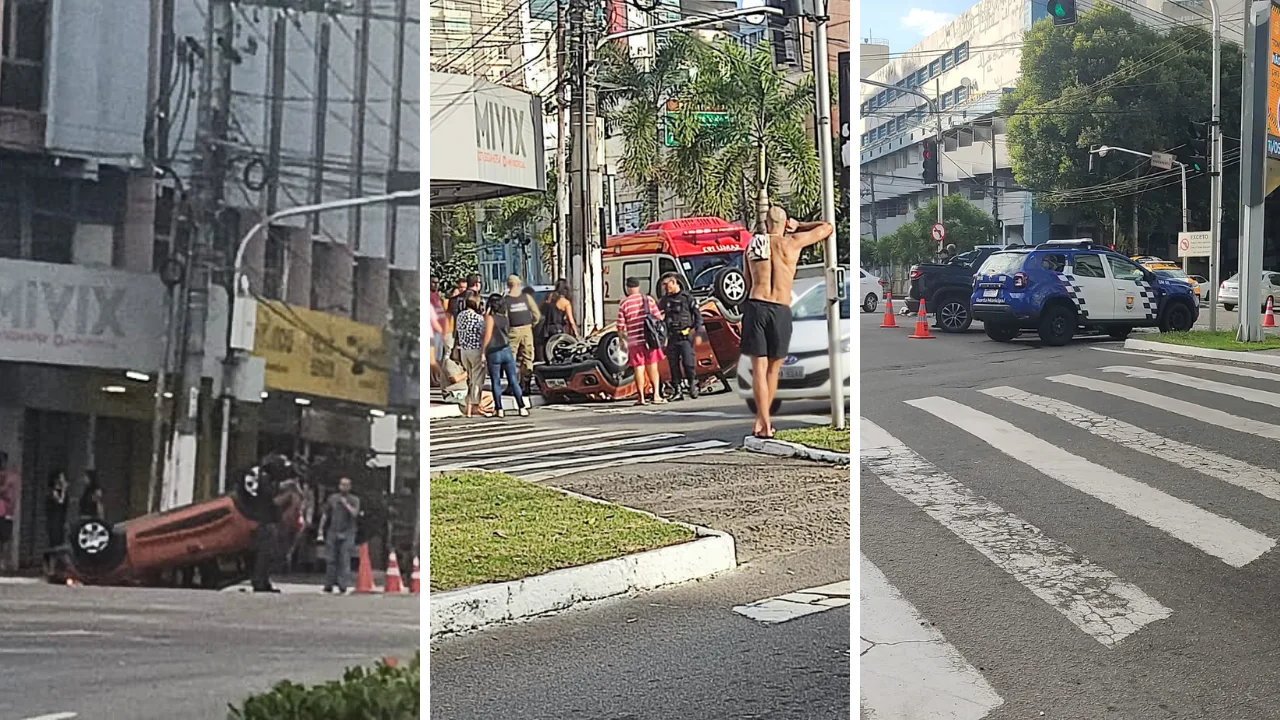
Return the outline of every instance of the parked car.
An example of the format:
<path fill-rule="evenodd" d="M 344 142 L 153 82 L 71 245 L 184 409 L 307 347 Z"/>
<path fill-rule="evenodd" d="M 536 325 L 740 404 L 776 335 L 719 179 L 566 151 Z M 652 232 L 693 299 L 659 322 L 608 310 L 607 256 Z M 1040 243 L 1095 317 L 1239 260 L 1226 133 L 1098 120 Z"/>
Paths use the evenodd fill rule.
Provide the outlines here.
<path fill-rule="evenodd" d="M 983 321 L 987 337 L 1002 342 L 1010 341 L 1023 331 L 1034 330 L 1047 346 L 1065 345 L 1079 329 L 1102 330 L 1118 340 L 1124 338 L 1136 327 L 1159 327 L 1162 332 L 1190 330 L 1200 311 L 1191 287 L 1183 280 L 1161 277 L 1124 256 L 1086 240 L 1051 241 L 1033 248 L 996 253 L 986 260 L 974 278 L 971 300 L 974 318 Z"/>
<path fill-rule="evenodd" d="M 968 331 L 972 321 L 969 298 L 972 290 L 974 272 L 994 253 L 1004 251 L 1004 247 L 988 246 L 957 255 L 946 263 L 927 263 L 914 266 L 910 269 L 909 277 L 910 283 L 905 304 L 911 314 L 918 313 L 920 299 L 926 300 L 926 309 L 934 314 L 938 328 L 947 333 L 956 333 Z"/>
<path fill-rule="evenodd" d="M 861 298 L 861 305 L 864 313 L 874 313 L 884 293 L 883 282 L 880 278 L 860 269 L 859 297 Z"/>
<path fill-rule="evenodd" d="M 794 324 L 789 351 L 781 367 L 777 393 L 770 412 L 777 412 L 784 400 L 820 400 L 830 397 L 831 370 L 829 366 L 825 283 L 820 279 L 797 280 L 793 288 L 792 312 Z M 753 380 L 750 358 L 743 356 L 738 360 L 736 391 L 753 414 L 757 409 L 753 394 Z M 840 301 L 841 335 L 841 353 L 846 359 L 850 351 L 849 321 L 851 314 L 850 288 L 846 285 L 845 297 Z M 846 360 L 841 362 L 839 374 L 848 397 L 850 363 Z"/>
<path fill-rule="evenodd" d="M 1239 305 L 1240 283 L 1239 272 L 1232 275 L 1229 279 L 1222 283 L 1220 287 L 1218 300 L 1225 310 L 1232 311 Z M 1265 310 L 1266 302 L 1270 299 L 1274 302 L 1276 298 L 1280 296 L 1280 273 L 1269 271 L 1263 271 L 1262 276 L 1261 307 L 1260 312 Z"/>
<path fill-rule="evenodd" d="M 1199 298 L 1202 303 L 1212 302 L 1213 298 L 1211 296 L 1211 285 L 1206 277 L 1198 275 L 1189 275 L 1190 279 L 1194 281 L 1200 289 Z"/>

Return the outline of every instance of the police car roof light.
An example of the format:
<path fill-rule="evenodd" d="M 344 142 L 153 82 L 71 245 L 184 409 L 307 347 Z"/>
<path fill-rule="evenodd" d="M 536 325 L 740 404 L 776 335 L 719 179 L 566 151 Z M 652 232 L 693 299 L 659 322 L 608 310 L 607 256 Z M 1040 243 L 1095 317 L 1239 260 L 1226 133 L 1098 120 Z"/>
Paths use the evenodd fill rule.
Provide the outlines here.
<path fill-rule="evenodd" d="M 1036 249 L 1058 249 L 1071 247 L 1078 248 L 1091 248 L 1095 247 L 1095 243 L 1090 239 L 1068 239 L 1066 240 L 1052 240 L 1038 245 Z"/>

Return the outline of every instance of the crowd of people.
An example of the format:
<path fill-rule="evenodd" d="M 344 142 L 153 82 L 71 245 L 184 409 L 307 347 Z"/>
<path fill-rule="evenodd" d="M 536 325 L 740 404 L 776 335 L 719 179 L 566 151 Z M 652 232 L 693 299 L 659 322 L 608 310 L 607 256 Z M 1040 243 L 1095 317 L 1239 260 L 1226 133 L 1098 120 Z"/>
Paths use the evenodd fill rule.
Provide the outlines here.
<path fill-rule="evenodd" d="M 527 417 L 530 409 L 534 362 L 541 360 L 547 340 L 561 333 L 578 334 L 568 282 L 562 279 L 540 304 L 533 291 L 516 275 L 508 276 L 506 292 L 483 295 L 480 276 L 473 274 L 458 281 L 446 297 L 441 295 L 437 278 L 430 281 L 431 369 L 433 386 L 442 387 L 465 378 L 466 386 L 462 413 L 467 417 L 506 417 L 501 399 L 504 393 L 512 395 L 518 415 Z M 484 396 L 484 385 L 487 378 L 491 387 L 492 413 Z"/>

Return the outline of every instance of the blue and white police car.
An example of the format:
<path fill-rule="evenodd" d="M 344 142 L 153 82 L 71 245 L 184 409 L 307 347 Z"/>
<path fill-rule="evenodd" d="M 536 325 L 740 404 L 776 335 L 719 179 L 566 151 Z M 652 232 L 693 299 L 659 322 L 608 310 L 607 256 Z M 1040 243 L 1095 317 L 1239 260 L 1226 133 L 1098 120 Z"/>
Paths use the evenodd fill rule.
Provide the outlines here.
<path fill-rule="evenodd" d="M 1198 316 L 1198 302 L 1190 285 L 1183 281 L 1160 277 L 1123 255 L 1087 240 L 1056 240 L 1033 247 L 991 254 L 974 276 L 971 304 L 973 318 L 983 322 L 987 336 L 994 340 L 1007 343 L 1024 331 L 1036 331 L 1044 345 L 1065 346 L 1079 330 L 1102 330 L 1115 339 L 1124 339 L 1135 327 L 1158 327 L 1162 332 L 1191 330 Z"/>

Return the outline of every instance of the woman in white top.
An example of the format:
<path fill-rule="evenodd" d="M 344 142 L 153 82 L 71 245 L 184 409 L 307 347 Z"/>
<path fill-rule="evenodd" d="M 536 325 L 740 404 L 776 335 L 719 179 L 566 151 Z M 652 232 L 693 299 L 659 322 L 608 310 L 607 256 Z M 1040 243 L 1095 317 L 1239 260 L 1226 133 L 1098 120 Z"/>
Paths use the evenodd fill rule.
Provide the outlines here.
<path fill-rule="evenodd" d="M 477 412 L 484 417 L 490 416 L 481 409 L 482 392 L 486 373 L 486 363 L 482 346 L 485 327 L 484 317 L 479 312 L 482 306 L 482 301 L 478 293 L 470 292 L 464 300 L 464 308 L 456 317 L 454 327 L 455 347 L 460 356 L 458 360 L 466 372 L 468 389 L 465 402 L 464 416 L 470 418 Z"/>

